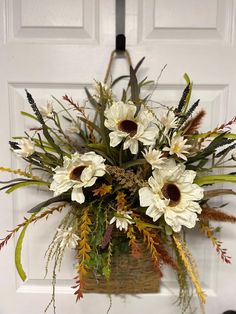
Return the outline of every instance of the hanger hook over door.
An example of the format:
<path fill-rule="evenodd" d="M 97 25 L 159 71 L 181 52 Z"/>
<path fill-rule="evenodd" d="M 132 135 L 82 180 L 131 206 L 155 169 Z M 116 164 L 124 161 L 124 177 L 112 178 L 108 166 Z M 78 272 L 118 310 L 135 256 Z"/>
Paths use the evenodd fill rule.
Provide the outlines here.
<path fill-rule="evenodd" d="M 125 0 L 116 0 L 116 49 L 115 49 L 117 53 L 124 53 L 126 49 L 126 45 L 125 28 Z"/>

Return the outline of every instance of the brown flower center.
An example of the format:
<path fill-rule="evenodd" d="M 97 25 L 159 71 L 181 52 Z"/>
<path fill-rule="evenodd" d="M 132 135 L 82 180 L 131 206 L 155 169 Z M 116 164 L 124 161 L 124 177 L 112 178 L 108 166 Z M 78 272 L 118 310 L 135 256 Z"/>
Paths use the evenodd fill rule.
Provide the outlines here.
<path fill-rule="evenodd" d="M 137 130 L 138 126 L 135 121 L 129 120 L 124 120 L 120 122 L 119 121 L 118 128 L 119 130 L 127 133 L 132 137 L 137 133 Z"/>
<path fill-rule="evenodd" d="M 80 166 L 75 168 L 71 171 L 70 175 L 70 179 L 73 180 L 80 181 L 80 178 L 83 171 L 86 167 L 87 166 Z"/>
<path fill-rule="evenodd" d="M 171 207 L 173 207 L 179 204 L 181 198 L 181 194 L 179 189 L 175 184 L 169 183 L 165 183 L 161 190 L 163 195 L 165 198 L 170 200 L 169 205 Z"/>

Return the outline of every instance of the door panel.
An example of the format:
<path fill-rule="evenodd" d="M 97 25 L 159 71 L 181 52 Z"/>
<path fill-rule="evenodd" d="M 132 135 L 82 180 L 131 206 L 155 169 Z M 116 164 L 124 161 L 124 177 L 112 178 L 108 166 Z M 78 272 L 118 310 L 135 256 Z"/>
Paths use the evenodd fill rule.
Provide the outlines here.
<path fill-rule="evenodd" d="M 0 117 L 2 126 L 0 140 L 1 145 L 0 164 L 6 167 L 18 168 L 20 162 L 9 153 L 8 140 L 13 136 L 22 134 L 25 127 L 29 127 L 30 123 L 18 115 L 21 110 L 30 111 L 24 93 L 25 87 L 31 92 L 38 104 L 52 100 L 51 95 L 61 98 L 65 93 L 80 101 L 84 99 L 83 85 L 92 88 L 93 79 L 103 80 L 110 53 L 114 48 L 115 28 L 115 0 L 88 0 L 84 1 L 64 0 L 1 0 L 0 5 L 1 15 L 0 48 L 0 90 L 1 94 Z M 156 79 L 164 65 L 167 64 L 152 98 L 167 105 L 175 105 L 178 101 L 184 86 L 183 74 L 187 72 L 195 84 L 191 101 L 201 98 L 201 105 L 208 113 L 202 128 L 207 131 L 218 124 L 229 120 L 235 113 L 236 96 L 235 1 L 231 0 L 180 1 L 170 0 L 126 0 L 126 24 L 127 46 L 135 65 L 144 55 L 147 57 L 140 75 L 147 75 L 152 79 Z M 62 216 L 54 214 L 46 223 L 42 222 L 37 223 L 30 228 L 24 244 L 23 263 L 29 279 L 23 284 L 14 269 L 14 247 L 16 240 L 11 240 L 0 254 L 0 293 L 1 297 L 0 314 L 23 313 L 40 314 L 50 300 L 51 288 L 50 275 L 43 281 L 45 260 L 44 253 Z M 232 257 L 232 265 L 223 264 L 209 241 L 196 234 L 188 235 L 192 251 L 198 263 L 204 289 L 208 295 L 206 312 L 220 314 L 225 310 L 231 308 L 236 309 L 235 293 L 236 285 L 236 227 L 228 224 L 223 226 L 221 237 L 224 246 Z M 178 291 L 173 272 L 166 269 L 159 294 L 153 294 L 133 296 L 112 296 L 112 306 L 111 313 L 141 314 L 145 312 L 166 314 L 179 313 L 174 304 Z M 57 313 L 87 313 L 91 314 L 106 313 L 110 303 L 109 297 L 105 295 L 91 294 L 87 295 L 76 305 L 71 288 L 73 281 L 73 252 L 67 255 L 58 276 L 57 295 Z M 1 236 L 22 220 L 27 210 L 40 200 L 45 198 L 45 191 L 23 189 L 11 196 L 1 193 L 1 207 L 0 232 Z M 127 64 L 119 57 L 114 68 L 115 76 L 127 71 Z M 229 211 L 235 214 L 236 201 L 229 197 L 221 201 L 230 201 Z M 5 174 L 1 174 L 1 178 L 10 178 Z M 54 313 L 50 307 L 48 313 Z"/>

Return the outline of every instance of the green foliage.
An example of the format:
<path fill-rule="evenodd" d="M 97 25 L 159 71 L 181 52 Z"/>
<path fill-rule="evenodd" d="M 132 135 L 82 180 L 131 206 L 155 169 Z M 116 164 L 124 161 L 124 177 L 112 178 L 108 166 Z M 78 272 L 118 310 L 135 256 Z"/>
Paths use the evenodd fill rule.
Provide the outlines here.
<path fill-rule="evenodd" d="M 214 174 L 214 169 L 221 168 L 226 169 L 236 167 L 225 163 L 232 159 L 229 155 L 235 147 L 236 134 L 229 133 L 229 127 L 236 122 L 236 117 L 211 131 L 200 134 L 198 128 L 205 113 L 202 109 L 197 117 L 192 115 L 199 106 L 200 100 L 190 104 L 193 84 L 187 74 L 184 75 L 186 85 L 176 108 L 155 102 L 151 98 L 153 92 L 148 94 L 149 87 L 156 88 L 164 67 L 155 84 L 145 76 L 140 78 L 139 70 L 144 60 L 143 57 L 136 66 L 130 66 L 129 75 L 122 75 L 114 80 L 109 86 L 97 81 L 94 92 L 85 88 L 86 104 L 82 106 L 66 95 L 62 99 L 52 98 L 59 108 L 59 112 L 53 109 L 50 115 L 43 116 L 31 95 L 26 91 L 33 114 L 22 111 L 21 115 L 37 124 L 22 136 L 15 137 L 16 142 L 10 141 L 11 149 L 23 158 L 29 166 L 25 171 L 1 167 L 0 171 L 4 171 L 17 176 L 0 182 L 3 186 L 0 189 L 10 193 L 20 188 L 33 185 L 48 190 L 52 189 L 54 183 L 60 184 L 54 196 L 36 205 L 28 211 L 32 216 L 22 224 L 17 226 L 0 244 L 0 250 L 15 233 L 22 229 L 16 245 L 15 260 L 16 268 L 22 280 L 26 279 L 21 259 L 23 241 L 28 225 L 32 222 L 43 217 L 47 218 L 54 210 L 50 205 L 62 202 L 69 205 L 69 210 L 61 221 L 47 252 L 46 273 L 49 262 L 53 261 L 53 295 L 49 305 L 53 304 L 55 313 L 55 295 L 56 273 L 60 268 L 67 245 L 72 238 L 77 261 L 76 293 L 77 299 L 81 298 L 83 289 L 86 285 L 86 277 L 90 272 L 109 279 L 112 269 L 112 259 L 122 254 L 130 253 L 137 257 L 139 252 L 139 242 L 141 238 L 150 256 L 154 267 L 161 277 L 163 263 L 171 266 L 176 272 L 180 288 L 179 301 L 184 313 L 191 299 L 189 277 L 193 282 L 201 300 L 205 301 L 205 296 L 201 289 L 194 262 L 185 243 L 167 219 L 163 208 L 157 220 L 153 219 L 146 207 L 140 207 L 140 188 L 152 188 L 151 177 L 153 170 L 167 165 L 165 161 L 170 160 L 177 165 L 196 172 L 194 183 L 201 186 L 224 182 L 236 183 L 236 177 L 234 172 L 223 174 Z M 81 157 L 88 152 L 94 152 L 105 159 L 104 163 L 105 175 L 99 175 L 103 170 L 96 170 L 96 165 L 91 168 L 91 178 L 85 183 L 82 179 L 84 169 L 91 166 L 90 161 L 81 162 L 71 165 L 71 161 L 77 154 Z M 168 210 L 181 200 L 181 192 L 177 186 L 180 197 L 172 200 L 164 183 L 163 187 L 154 195 L 163 201 L 170 199 Z M 112 88 L 123 79 L 126 83 L 119 100 L 113 93 Z M 81 205 L 72 200 L 75 190 L 83 189 L 85 200 Z M 199 202 L 193 200 L 200 210 L 204 210 L 210 198 L 205 195 Z M 213 197 L 233 193 L 225 190 L 212 190 Z M 24 141 L 33 146 L 33 152 L 25 152 L 22 146 Z M 120 99 L 125 107 L 123 113 L 120 107 L 108 114 L 111 105 L 120 106 Z M 68 131 L 62 123 L 72 124 L 75 131 Z M 170 247 L 175 250 L 175 259 L 169 252 Z M 65 181 L 57 182 L 59 176 L 65 176 Z M 88 103 L 92 114 L 86 112 Z M 153 205 L 152 211 L 161 209 Z M 109 121 L 109 114 L 116 117 Z M 165 108 L 165 116 L 159 113 Z M 43 214 L 36 214 L 44 208 Z M 162 172 L 154 171 L 157 176 Z M 58 196 L 58 192 L 66 191 Z M 198 219 L 203 220 L 200 213 Z"/>
<path fill-rule="evenodd" d="M 9 189 L 6 190 L 6 193 L 10 194 L 11 193 L 17 189 L 23 187 L 25 187 L 31 185 L 35 185 L 42 186 L 40 185 L 47 186 L 48 186 L 48 183 L 46 182 L 41 181 L 27 180 L 29 181 L 17 183 L 12 185 Z"/>
<path fill-rule="evenodd" d="M 218 147 L 222 146 L 222 144 L 224 141 L 224 139 L 225 133 L 221 133 L 215 138 L 213 140 L 208 146 L 201 151 L 200 151 L 194 156 L 188 158 L 187 163 L 188 164 L 190 164 L 194 162 L 198 161 L 202 159 L 204 159 L 210 155 L 211 155 L 215 152 Z"/>
<path fill-rule="evenodd" d="M 21 255 L 23 242 L 26 231 L 26 230 L 33 219 L 36 215 L 36 213 L 35 213 L 30 216 L 30 217 L 27 221 L 27 222 L 24 226 L 18 238 L 15 250 L 15 263 L 17 271 L 21 279 L 24 281 L 26 280 L 26 275 L 24 270 L 22 266 Z"/>

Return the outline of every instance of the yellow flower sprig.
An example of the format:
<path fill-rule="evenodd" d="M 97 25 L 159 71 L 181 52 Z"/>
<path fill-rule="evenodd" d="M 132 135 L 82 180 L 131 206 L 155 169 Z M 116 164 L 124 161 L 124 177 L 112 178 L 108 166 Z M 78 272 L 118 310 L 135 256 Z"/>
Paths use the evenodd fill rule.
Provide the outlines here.
<path fill-rule="evenodd" d="M 33 176 L 31 173 L 23 171 L 20 169 L 14 169 L 2 167 L 0 167 L 0 171 L 2 172 L 6 172 L 15 174 L 29 178 L 33 179 L 31 180 L 37 180 L 35 181 L 41 180 L 39 181 L 43 180 L 41 178 L 37 176 Z"/>
<path fill-rule="evenodd" d="M 203 291 L 200 285 L 200 280 L 199 280 L 195 265 L 193 266 L 190 260 L 190 257 L 192 260 L 192 257 L 190 253 L 187 249 L 185 244 L 180 237 L 176 234 L 172 236 L 176 245 L 176 247 L 190 277 L 194 286 L 199 299 L 201 305 L 206 303 L 206 295 Z"/>
<path fill-rule="evenodd" d="M 138 258 L 139 256 L 140 258 L 141 253 L 139 247 L 137 243 L 136 237 L 133 226 L 131 225 L 130 224 L 127 232 L 127 236 L 129 239 L 129 244 L 131 248 L 132 254 L 133 256 Z"/>
<path fill-rule="evenodd" d="M 136 226 L 139 231 L 143 236 L 144 241 L 147 245 L 147 247 L 151 255 L 151 260 L 152 258 L 153 265 L 161 277 L 162 277 L 162 274 L 160 266 L 160 257 L 158 252 L 155 246 L 159 244 L 156 241 L 155 236 L 151 231 L 144 227 L 144 226 L 140 220 L 136 219 L 135 220 Z"/>
<path fill-rule="evenodd" d="M 81 223 L 79 229 L 79 235 L 80 239 L 79 243 L 77 256 L 78 262 L 78 264 L 76 268 L 78 275 L 75 279 L 76 279 L 76 285 L 72 288 L 76 288 L 75 295 L 77 296 L 77 300 L 81 298 L 83 296 L 82 292 L 85 285 L 85 277 L 87 276 L 88 272 L 88 268 L 87 264 L 90 259 L 90 257 L 89 253 L 91 252 L 91 248 L 89 244 L 89 236 L 91 232 L 90 225 L 92 224 L 91 220 L 89 216 L 89 206 L 82 208 L 83 213 L 81 217 Z"/>

